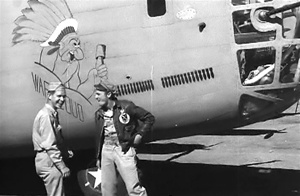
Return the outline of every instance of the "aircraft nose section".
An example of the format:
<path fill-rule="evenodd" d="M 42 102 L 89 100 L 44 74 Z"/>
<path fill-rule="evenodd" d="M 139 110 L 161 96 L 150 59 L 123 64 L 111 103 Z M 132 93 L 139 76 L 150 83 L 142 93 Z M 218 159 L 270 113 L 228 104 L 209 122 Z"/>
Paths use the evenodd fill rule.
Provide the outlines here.
<path fill-rule="evenodd" d="M 246 124 L 260 120 L 270 118 L 282 112 L 298 101 L 300 96 L 300 15 L 300 2 L 295 0 L 294 2 L 287 3 L 283 1 L 277 4 L 262 4 L 256 7 L 251 5 L 243 10 L 238 9 L 233 14 L 235 41 L 237 44 L 237 53 L 239 69 L 239 77 L 241 86 L 238 115 L 240 124 Z M 245 28 L 244 24 L 247 24 Z"/>

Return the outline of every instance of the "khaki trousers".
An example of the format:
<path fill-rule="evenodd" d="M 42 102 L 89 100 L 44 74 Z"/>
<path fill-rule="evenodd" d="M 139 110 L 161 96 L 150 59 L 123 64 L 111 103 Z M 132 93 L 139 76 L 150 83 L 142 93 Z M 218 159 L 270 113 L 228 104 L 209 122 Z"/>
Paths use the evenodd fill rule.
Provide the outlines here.
<path fill-rule="evenodd" d="M 52 161 L 46 152 L 38 152 L 36 155 L 35 159 L 35 163 L 36 171 L 39 176 L 44 182 L 45 187 L 47 192 L 47 196 L 63 196 L 65 195 L 63 185 L 63 176 L 62 174 L 57 168 Z"/>
<path fill-rule="evenodd" d="M 140 184 L 136 165 L 136 154 L 135 149 L 131 147 L 124 155 L 121 146 L 117 145 L 112 145 L 104 144 L 102 150 L 101 169 L 102 173 L 101 174 L 102 179 L 101 186 L 102 196 L 115 196 L 117 193 L 117 173 L 119 173 L 125 183 L 127 191 L 129 196 L 147 196 L 146 189 Z"/>

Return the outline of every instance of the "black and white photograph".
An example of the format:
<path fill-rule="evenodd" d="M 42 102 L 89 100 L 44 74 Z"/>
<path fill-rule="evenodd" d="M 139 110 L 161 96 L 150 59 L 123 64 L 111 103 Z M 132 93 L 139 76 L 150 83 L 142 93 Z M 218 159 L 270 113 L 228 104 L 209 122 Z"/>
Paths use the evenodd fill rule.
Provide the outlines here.
<path fill-rule="evenodd" d="M 300 0 L 0 0 L 0 181 L 0 196 L 300 196 Z"/>

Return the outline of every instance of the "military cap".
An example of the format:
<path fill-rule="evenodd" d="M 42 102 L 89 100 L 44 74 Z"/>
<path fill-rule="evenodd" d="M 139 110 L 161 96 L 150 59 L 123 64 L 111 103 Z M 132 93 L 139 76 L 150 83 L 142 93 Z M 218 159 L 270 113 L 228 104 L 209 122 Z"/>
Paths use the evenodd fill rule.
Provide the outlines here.
<path fill-rule="evenodd" d="M 50 82 L 48 86 L 48 91 L 52 92 L 50 91 L 57 91 L 55 90 L 60 89 L 65 90 L 65 86 L 60 82 Z"/>
<path fill-rule="evenodd" d="M 117 92 L 116 86 L 108 82 L 100 82 L 99 84 L 95 84 L 94 86 L 96 90 L 102 91 L 111 92 L 114 94 L 118 93 Z"/>

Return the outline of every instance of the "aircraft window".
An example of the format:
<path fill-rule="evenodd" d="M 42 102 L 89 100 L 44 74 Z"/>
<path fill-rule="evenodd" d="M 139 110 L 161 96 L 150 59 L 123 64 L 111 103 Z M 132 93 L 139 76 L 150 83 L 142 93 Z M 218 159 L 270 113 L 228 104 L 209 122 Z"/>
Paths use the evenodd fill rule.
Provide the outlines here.
<path fill-rule="evenodd" d="M 232 4 L 236 6 L 239 5 L 246 5 L 256 3 L 258 3 L 269 2 L 273 0 L 232 0 Z"/>
<path fill-rule="evenodd" d="M 286 46 L 283 48 L 282 57 L 282 61 L 280 71 L 280 82 L 285 83 L 289 83 L 294 82 L 294 78 L 297 68 L 300 55 L 299 54 L 300 51 L 299 46 L 295 45 L 288 45 L 290 46 Z"/>
<path fill-rule="evenodd" d="M 168 76 L 161 78 L 161 80 L 163 88 L 167 88 L 184 84 L 199 82 L 205 80 L 212 79 L 215 77 L 212 66 L 209 68 L 204 69 L 200 70 L 197 70 L 181 74 L 176 75 Z"/>
<path fill-rule="evenodd" d="M 117 85 L 118 92 L 118 96 L 133 94 L 140 93 L 148 91 L 154 90 L 154 86 L 152 80 L 149 80 L 145 81 L 141 81 L 132 83 Z"/>
<path fill-rule="evenodd" d="M 155 17 L 164 15 L 166 12 L 166 1 L 164 0 L 147 0 L 148 14 L 151 17 Z"/>
<path fill-rule="evenodd" d="M 236 43 L 239 44 L 252 43 L 268 41 L 274 40 L 276 38 L 275 33 L 277 32 L 273 31 L 265 32 L 260 32 L 254 28 L 254 27 L 251 22 L 250 15 L 250 9 L 246 9 L 248 10 L 241 10 L 233 12 L 232 17 L 233 15 L 233 24 L 235 39 Z"/>
<path fill-rule="evenodd" d="M 261 48 L 249 49 L 241 50 L 237 51 L 237 56 L 239 65 L 240 73 L 240 78 L 243 85 L 247 86 L 262 85 L 271 84 L 273 81 L 274 76 L 275 58 L 275 49 L 271 47 L 267 47 L 265 48 Z"/>
<path fill-rule="evenodd" d="M 300 10 L 299 8 L 297 9 L 291 9 L 283 12 L 282 15 L 282 21 L 283 37 L 287 39 L 291 39 L 300 38 L 299 23 L 300 17 L 299 19 L 300 14 Z"/>

